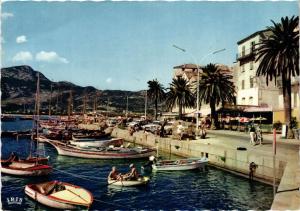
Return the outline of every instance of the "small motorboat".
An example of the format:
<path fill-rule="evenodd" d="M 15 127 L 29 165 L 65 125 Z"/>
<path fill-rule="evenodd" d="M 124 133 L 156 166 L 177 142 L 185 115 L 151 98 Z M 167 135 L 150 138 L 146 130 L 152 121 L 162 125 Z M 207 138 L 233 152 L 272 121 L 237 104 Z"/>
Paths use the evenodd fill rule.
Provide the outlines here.
<path fill-rule="evenodd" d="M 38 184 L 30 184 L 25 186 L 25 194 L 34 200 L 44 205 L 54 208 L 59 209 L 63 209 L 67 210 L 76 209 L 80 210 L 87 209 L 90 207 L 93 201 L 93 195 L 87 190 L 81 187 L 63 182 L 57 181 L 51 181 L 47 182 Z"/>
<path fill-rule="evenodd" d="M 153 163 L 152 167 L 154 171 L 175 171 L 180 170 L 178 171 L 187 170 L 191 170 L 203 167 L 208 163 L 208 159 L 206 158 L 187 158 L 189 159 L 170 160 L 165 160 L 157 161 Z"/>
<path fill-rule="evenodd" d="M 149 177 L 143 176 L 144 177 L 140 177 L 136 180 L 110 180 L 109 178 L 108 183 L 110 185 L 121 186 L 125 186 L 127 187 L 132 186 L 136 186 L 147 185 L 149 183 L 150 179 Z"/>

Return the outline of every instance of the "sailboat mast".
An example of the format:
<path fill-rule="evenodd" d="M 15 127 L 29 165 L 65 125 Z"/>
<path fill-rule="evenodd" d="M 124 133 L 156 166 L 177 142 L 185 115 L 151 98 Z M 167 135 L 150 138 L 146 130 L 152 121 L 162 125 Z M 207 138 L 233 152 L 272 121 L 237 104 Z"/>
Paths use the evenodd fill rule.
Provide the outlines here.
<path fill-rule="evenodd" d="M 52 100 L 52 84 L 51 82 L 50 90 L 50 94 L 49 107 L 49 111 L 48 115 L 51 116 L 51 112 Z"/>
<path fill-rule="evenodd" d="M 68 118 L 69 120 L 72 112 L 72 90 L 70 90 L 69 94 L 69 98 L 68 102 L 69 100 L 68 105 Z"/>
<path fill-rule="evenodd" d="M 36 105 L 37 103 L 36 110 L 37 118 L 36 123 L 36 127 L 37 141 L 38 143 L 39 129 L 40 113 L 40 77 L 38 72 L 37 84 L 36 99 Z"/>

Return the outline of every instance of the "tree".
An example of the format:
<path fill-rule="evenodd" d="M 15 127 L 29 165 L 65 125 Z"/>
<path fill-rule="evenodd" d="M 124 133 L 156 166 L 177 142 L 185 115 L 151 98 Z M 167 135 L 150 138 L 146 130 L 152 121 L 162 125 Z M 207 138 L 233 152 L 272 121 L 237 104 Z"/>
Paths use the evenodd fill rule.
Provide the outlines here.
<path fill-rule="evenodd" d="M 299 76 L 299 17 L 292 16 L 289 20 L 289 17 L 281 18 L 281 23 L 275 23 L 272 19 L 273 26 L 267 27 L 267 28 L 272 34 L 268 37 L 264 38 L 258 43 L 257 56 L 256 61 L 260 60 L 260 63 L 256 73 L 257 76 L 265 76 L 267 85 L 269 81 L 275 80 L 275 85 L 277 77 L 281 77 L 282 83 L 282 89 L 284 101 L 285 122 L 290 128 L 291 124 L 291 76 Z M 292 131 L 288 129 L 288 139 L 293 137 Z"/>
<path fill-rule="evenodd" d="M 166 105 L 168 109 L 172 109 L 175 105 L 179 107 L 179 119 L 182 119 L 182 113 L 183 107 L 194 107 L 195 103 L 195 98 L 192 91 L 191 90 L 191 85 L 183 78 L 179 77 L 177 78 L 173 78 L 172 82 L 170 85 L 169 91 L 168 91 L 166 99 Z"/>
<path fill-rule="evenodd" d="M 235 87 L 232 81 L 233 76 L 229 74 L 223 72 L 214 64 L 209 64 L 203 68 L 203 72 L 201 75 L 201 79 L 199 82 L 199 101 L 210 105 L 211 110 L 212 128 L 215 129 L 216 125 L 218 128 L 218 118 L 216 110 L 216 106 L 220 104 L 230 103 L 231 104 L 235 103 Z"/>
<path fill-rule="evenodd" d="M 148 86 L 149 88 L 147 93 L 150 99 L 154 101 L 155 107 L 155 118 L 157 121 L 158 107 L 158 102 L 162 102 L 165 98 L 165 89 L 162 84 L 161 85 L 157 79 L 153 79 L 155 80 L 148 81 Z"/>

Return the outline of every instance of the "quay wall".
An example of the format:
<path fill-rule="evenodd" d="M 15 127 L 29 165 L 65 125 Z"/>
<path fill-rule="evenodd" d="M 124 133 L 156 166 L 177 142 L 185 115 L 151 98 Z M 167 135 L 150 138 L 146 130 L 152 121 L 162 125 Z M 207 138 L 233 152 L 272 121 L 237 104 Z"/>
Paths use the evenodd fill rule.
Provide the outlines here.
<path fill-rule="evenodd" d="M 136 132 L 132 135 L 129 134 L 128 130 L 124 130 L 117 128 L 112 131 L 112 136 L 122 138 L 127 141 L 136 144 L 154 148 L 158 147 L 159 153 L 161 151 L 185 157 L 200 157 L 207 156 L 210 164 L 243 176 L 248 176 L 249 172 L 249 164 L 253 162 L 258 165 L 258 167 L 254 175 L 255 179 L 269 184 L 273 184 L 273 160 L 272 153 L 245 150 L 245 151 L 238 150 L 229 146 L 217 145 L 206 143 L 202 143 L 201 140 L 185 141 L 180 141 L 175 139 L 156 136 L 152 134 L 148 134 L 141 131 L 140 132 Z M 283 174 L 287 161 L 283 159 L 276 158 L 276 182 L 278 184 Z"/>

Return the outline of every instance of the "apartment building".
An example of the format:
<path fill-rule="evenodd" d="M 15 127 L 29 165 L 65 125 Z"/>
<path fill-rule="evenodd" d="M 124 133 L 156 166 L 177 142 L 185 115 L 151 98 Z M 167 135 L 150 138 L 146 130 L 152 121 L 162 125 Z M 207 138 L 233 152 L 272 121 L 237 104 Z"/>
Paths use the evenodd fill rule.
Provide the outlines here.
<path fill-rule="evenodd" d="M 237 74 L 236 72 L 237 101 L 237 105 L 243 105 L 250 106 L 263 107 L 265 111 L 269 110 L 270 111 L 277 108 L 279 103 L 277 99 L 279 95 L 280 91 L 279 87 L 275 85 L 275 81 L 270 81 L 267 87 L 265 76 L 256 76 L 256 72 L 261 61 L 256 61 L 257 57 L 257 50 L 260 40 L 270 35 L 270 31 L 266 30 L 256 32 L 237 42 L 238 47 L 237 62 L 236 68 Z"/>

